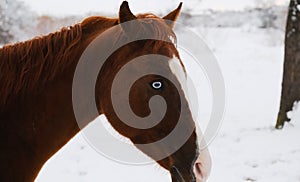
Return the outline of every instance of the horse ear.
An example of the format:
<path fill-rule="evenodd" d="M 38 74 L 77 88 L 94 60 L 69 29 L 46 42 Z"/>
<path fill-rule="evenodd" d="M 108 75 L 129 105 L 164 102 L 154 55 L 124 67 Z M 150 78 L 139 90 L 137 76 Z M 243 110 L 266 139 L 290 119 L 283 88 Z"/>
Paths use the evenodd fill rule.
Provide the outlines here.
<path fill-rule="evenodd" d="M 174 28 L 175 21 L 176 21 L 180 13 L 181 8 L 182 6 L 182 2 L 181 2 L 178 7 L 167 15 L 162 18 L 165 20 L 170 20 L 165 22 L 168 24 L 171 28 Z"/>
<path fill-rule="evenodd" d="M 129 36 L 134 35 L 134 23 L 129 23 L 125 24 L 123 23 L 129 21 L 133 20 L 137 20 L 137 17 L 134 15 L 133 14 L 130 9 L 127 1 L 123 1 L 123 2 L 120 7 L 119 14 L 119 19 L 118 21 L 122 28 L 125 33 Z"/>
<path fill-rule="evenodd" d="M 119 14 L 119 23 L 122 23 L 133 20 L 135 20 L 138 18 L 134 15 L 133 15 L 130 9 L 127 1 L 123 1 L 123 2 L 120 7 Z"/>

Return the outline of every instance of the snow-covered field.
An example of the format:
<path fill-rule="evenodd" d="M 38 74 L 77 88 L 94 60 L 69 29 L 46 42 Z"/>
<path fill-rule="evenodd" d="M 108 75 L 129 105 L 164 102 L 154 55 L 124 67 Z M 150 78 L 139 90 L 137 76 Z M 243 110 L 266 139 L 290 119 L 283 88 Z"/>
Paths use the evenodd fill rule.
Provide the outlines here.
<path fill-rule="evenodd" d="M 227 110 L 221 131 L 210 147 L 212 153 L 213 163 L 213 170 L 210 181 L 242 181 L 277 182 L 300 181 L 300 143 L 298 140 L 300 133 L 299 118 L 294 117 L 293 121 L 285 127 L 283 131 L 276 131 L 273 127 L 276 120 L 276 115 L 278 111 L 280 94 L 283 58 L 283 36 L 280 31 L 269 29 L 250 29 L 246 27 L 232 29 L 219 29 L 212 33 L 208 33 L 208 39 L 213 42 L 215 53 L 218 57 L 225 79 L 227 91 Z"/>
<path fill-rule="evenodd" d="M 220 15 L 218 16 L 224 18 L 216 23 L 208 16 L 193 23 L 192 29 L 202 35 L 218 59 L 225 81 L 227 98 L 226 99 L 226 111 L 222 126 L 216 138 L 209 146 L 213 162 L 213 167 L 209 182 L 229 181 L 234 182 L 300 182 L 300 104 L 291 115 L 294 119 L 281 130 L 274 130 L 279 104 L 283 66 L 284 44 L 284 27 L 278 28 L 285 25 L 282 21 L 284 14 L 280 14 L 273 27 L 261 28 L 259 19 L 265 16 L 256 16 L 250 13 L 244 15 L 232 13 L 229 15 Z M 137 182 L 165 182 L 171 180 L 169 174 L 156 165 L 138 166 L 124 165 L 110 160 L 97 153 L 85 140 L 82 135 L 78 134 L 52 158 L 46 164 L 39 175 L 36 181 L 41 182 L 64 181 L 83 182 L 106 181 Z M 231 0 L 229 4 L 219 0 L 202 1 L 208 7 L 216 5 L 226 7 L 236 3 L 235 9 L 254 5 L 253 0 L 248 0 L 243 3 L 239 0 Z M 200 118 L 206 118 L 210 109 L 203 108 Z M 286 0 L 276 0 L 277 4 L 286 4 Z M 200 108 L 207 104 L 202 102 Z M 217 15 L 213 15 L 215 19 L 219 19 Z M 136 5 L 137 10 L 138 8 L 143 5 Z M 167 10 L 166 6 L 160 8 Z M 165 4 L 174 4 L 169 2 Z"/>

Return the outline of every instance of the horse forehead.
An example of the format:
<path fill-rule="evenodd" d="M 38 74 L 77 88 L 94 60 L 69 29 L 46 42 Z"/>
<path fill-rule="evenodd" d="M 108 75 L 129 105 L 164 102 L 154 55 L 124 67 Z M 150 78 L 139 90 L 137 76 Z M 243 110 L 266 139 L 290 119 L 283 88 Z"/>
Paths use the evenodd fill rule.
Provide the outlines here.
<path fill-rule="evenodd" d="M 187 84 L 187 75 L 184 67 L 180 59 L 178 59 L 175 55 L 169 62 L 169 66 L 172 72 L 176 77 L 180 84 L 184 93 L 184 95 L 189 104 L 191 102 L 190 97 L 188 93 Z M 197 140 L 197 144 L 200 148 L 203 135 L 200 128 L 198 127 L 196 127 L 196 134 L 198 139 Z M 196 123 L 197 121 L 197 110 L 194 110 L 194 108 L 190 108 L 191 110 L 192 118 L 193 118 Z"/>
<path fill-rule="evenodd" d="M 185 99 L 190 103 L 190 100 L 188 92 L 187 83 L 187 75 L 184 66 L 181 61 L 177 56 L 174 56 L 173 58 L 169 60 L 169 66 L 171 70 L 172 73 L 174 74 L 178 81 L 181 86 L 181 88 L 183 91 Z"/>
<path fill-rule="evenodd" d="M 174 56 L 173 58 L 169 60 L 169 66 L 172 72 L 176 77 L 179 82 L 183 88 L 181 88 L 185 91 L 187 91 L 186 88 L 187 81 L 185 68 L 184 67 L 181 61 L 178 57 Z M 187 92 L 185 92 L 186 97 L 187 96 Z"/>

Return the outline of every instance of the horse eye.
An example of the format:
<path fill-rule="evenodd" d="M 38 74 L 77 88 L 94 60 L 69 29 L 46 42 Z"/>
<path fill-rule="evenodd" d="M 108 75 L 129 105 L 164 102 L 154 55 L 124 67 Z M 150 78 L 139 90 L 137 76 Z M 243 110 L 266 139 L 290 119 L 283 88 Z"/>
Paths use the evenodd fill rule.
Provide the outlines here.
<path fill-rule="evenodd" d="M 162 82 L 158 81 L 156 81 L 152 83 L 152 88 L 157 90 L 162 88 Z"/>

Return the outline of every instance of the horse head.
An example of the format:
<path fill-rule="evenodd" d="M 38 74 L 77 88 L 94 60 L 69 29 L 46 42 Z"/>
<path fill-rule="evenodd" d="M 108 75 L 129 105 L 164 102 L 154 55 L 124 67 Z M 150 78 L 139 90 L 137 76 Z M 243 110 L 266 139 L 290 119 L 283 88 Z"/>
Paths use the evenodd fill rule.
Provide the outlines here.
<path fill-rule="evenodd" d="M 203 162 L 203 158 L 199 148 L 195 124 L 189 105 L 186 84 L 186 72 L 176 47 L 176 37 L 173 31 L 176 19 L 178 18 L 182 4 L 181 2 L 179 7 L 162 18 L 152 14 L 144 14 L 134 15 L 129 8 L 128 4 L 125 0 L 120 7 L 118 25 L 121 30 L 116 36 L 120 40 L 124 40 L 133 39 L 129 43 L 121 47 L 112 54 L 106 61 L 102 68 L 98 78 L 98 83 L 96 87 L 96 93 L 101 93 L 98 106 L 102 113 L 104 113 L 108 120 L 116 131 L 131 140 L 136 147 L 171 173 L 172 181 L 186 182 L 203 181 L 206 177 L 208 167 Z M 152 36 L 156 37 L 157 39 L 148 38 Z M 136 37 L 145 37 L 137 40 Z M 112 42 L 116 40 L 113 37 Z"/>

